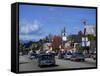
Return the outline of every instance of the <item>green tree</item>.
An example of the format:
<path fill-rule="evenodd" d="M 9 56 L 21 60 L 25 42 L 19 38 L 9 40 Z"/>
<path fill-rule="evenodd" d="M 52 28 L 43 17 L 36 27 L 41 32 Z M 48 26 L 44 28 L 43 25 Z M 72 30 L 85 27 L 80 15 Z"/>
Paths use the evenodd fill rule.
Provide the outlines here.
<path fill-rule="evenodd" d="M 81 52 L 83 52 L 84 48 L 79 44 L 77 44 L 76 47 L 77 50 Z"/>
<path fill-rule="evenodd" d="M 90 41 L 96 40 L 96 37 L 92 34 L 88 34 L 87 36 Z"/>
<path fill-rule="evenodd" d="M 20 52 L 24 52 L 25 49 L 25 45 L 20 43 L 19 46 L 19 50 Z"/>

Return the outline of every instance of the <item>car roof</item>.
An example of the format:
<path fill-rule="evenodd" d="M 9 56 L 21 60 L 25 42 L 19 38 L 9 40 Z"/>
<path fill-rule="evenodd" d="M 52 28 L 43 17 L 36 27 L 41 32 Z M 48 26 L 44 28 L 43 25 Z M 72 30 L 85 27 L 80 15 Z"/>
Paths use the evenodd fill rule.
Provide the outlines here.
<path fill-rule="evenodd" d="M 40 54 L 40 56 L 51 56 L 53 54 Z"/>

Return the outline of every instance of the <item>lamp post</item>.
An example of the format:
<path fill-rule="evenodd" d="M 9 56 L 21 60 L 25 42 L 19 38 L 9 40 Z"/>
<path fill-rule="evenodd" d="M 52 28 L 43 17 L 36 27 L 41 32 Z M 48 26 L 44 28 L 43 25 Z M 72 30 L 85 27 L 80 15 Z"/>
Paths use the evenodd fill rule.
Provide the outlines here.
<path fill-rule="evenodd" d="M 90 41 L 89 41 L 87 36 L 86 35 L 86 30 L 87 32 L 86 28 L 86 24 L 87 26 L 86 20 L 83 21 L 84 27 L 84 36 L 82 38 L 82 45 L 84 48 L 84 52 L 86 49 L 86 51 L 89 55 L 89 51 Z"/>

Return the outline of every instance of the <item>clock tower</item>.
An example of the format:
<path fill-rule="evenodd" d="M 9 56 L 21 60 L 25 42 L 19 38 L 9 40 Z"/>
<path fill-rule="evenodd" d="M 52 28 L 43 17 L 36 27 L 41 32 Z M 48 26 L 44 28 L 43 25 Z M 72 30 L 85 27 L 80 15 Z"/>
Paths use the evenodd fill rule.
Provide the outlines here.
<path fill-rule="evenodd" d="M 65 26 L 61 32 L 62 41 L 67 41 L 66 30 Z"/>

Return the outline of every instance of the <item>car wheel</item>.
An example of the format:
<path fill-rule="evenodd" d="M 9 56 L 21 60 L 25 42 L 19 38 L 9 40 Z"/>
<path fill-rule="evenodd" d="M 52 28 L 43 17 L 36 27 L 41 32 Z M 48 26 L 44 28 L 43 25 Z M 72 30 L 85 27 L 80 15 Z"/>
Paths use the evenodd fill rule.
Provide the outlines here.
<path fill-rule="evenodd" d="M 38 61 L 38 66 L 41 67 L 40 61 L 39 63 Z"/>
<path fill-rule="evenodd" d="M 42 65 L 38 64 L 39 67 L 42 67 Z"/>

